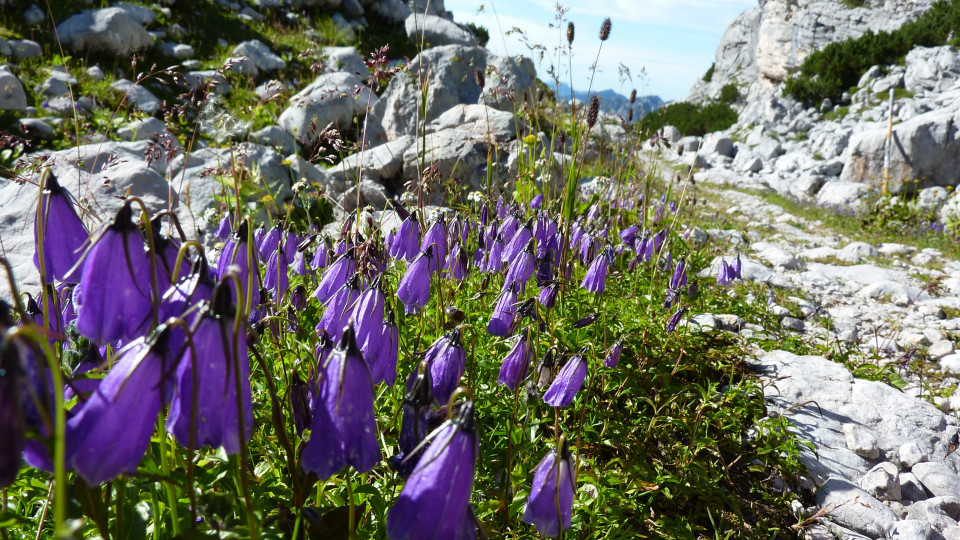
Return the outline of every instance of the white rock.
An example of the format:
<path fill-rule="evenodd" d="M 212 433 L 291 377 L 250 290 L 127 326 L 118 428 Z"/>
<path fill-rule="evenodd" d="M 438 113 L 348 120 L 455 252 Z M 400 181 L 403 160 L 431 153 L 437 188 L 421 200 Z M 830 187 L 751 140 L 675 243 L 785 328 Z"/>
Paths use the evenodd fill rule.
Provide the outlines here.
<path fill-rule="evenodd" d="M 912 441 L 908 441 L 898 448 L 897 455 L 900 462 L 905 468 L 909 469 L 918 463 L 929 461 L 929 455 L 922 450 L 916 442 Z"/>
<path fill-rule="evenodd" d="M 99 52 L 121 56 L 127 56 L 136 50 L 148 48 L 153 45 L 153 39 L 140 23 L 132 17 L 128 11 L 122 8 L 112 7 L 90 11 L 86 11 L 72 16 L 56 27 L 59 39 L 75 52 L 85 51 Z"/>
<path fill-rule="evenodd" d="M 879 455 L 879 450 L 877 438 L 866 429 L 857 424 L 847 423 L 842 426 L 843 431 L 848 449 L 860 456 L 869 459 L 876 459 Z"/>
<path fill-rule="evenodd" d="M 869 189 L 866 184 L 852 182 L 836 181 L 825 183 L 821 188 L 817 194 L 816 200 L 817 204 L 824 206 L 845 207 L 856 206 L 860 199 Z"/>
<path fill-rule="evenodd" d="M 131 141 L 151 140 L 155 134 L 160 134 L 169 133 L 164 123 L 160 120 L 154 117 L 150 117 L 143 119 L 134 121 L 124 127 L 117 130 L 117 136 L 124 140 Z"/>
<path fill-rule="evenodd" d="M 950 375 L 960 376 L 960 354 L 953 353 L 955 354 L 950 354 L 943 357 L 938 361 L 942 373 Z"/>
<path fill-rule="evenodd" d="M 954 354 L 954 346 L 952 342 L 948 340 L 940 340 L 930 345 L 930 346 L 927 350 L 929 357 L 933 360 L 938 360 L 950 354 Z"/>
<path fill-rule="evenodd" d="M 312 145 L 318 133 L 331 123 L 341 129 L 347 129 L 355 115 L 364 113 L 368 99 L 375 106 L 377 99 L 356 75 L 345 73 L 329 73 L 319 75 L 313 82 L 293 97 L 287 109 L 282 112 L 278 120 L 279 125 L 303 144 Z M 355 98 L 353 92 L 360 88 L 360 94 Z"/>
<path fill-rule="evenodd" d="M 408 39 L 415 44 L 419 44 L 422 38 L 426 43 L 427 47 L 447 45 L 454 45 L 477 46 L 476 40 L 471 32 L 459 26 L 452 21 L 433 15 L 424 15 L 420 13 L 415 13 L 407 17 L 404 24 Z"/>
<path fill-rule="evenodd" d="M 866 473 L 860 480 L 860 487 L 878 499 L 885 501 L 899 501 L 901 498 L 901 488 L 899 480 L 899 472 L 897 467 L 893 463 L 887 462 L 882 462 Z"/>
<path fill-rule="evenodd" d="M 775 244 L 763 242 L 754 243 L 751 247 L 755 252 L 758 258 L 774 266 L 790 270 L 796 270 L 800 268 L 799 262 L 790 252 Z"/>
<path fill-rule="evenodd" d="M 135 84 L 125 79 L 121 79 L 111 84 L 111 88 L 116 89 L 126 94 L 126 103 L 135 107 L 148 114 L 153 114 L 160 110 L 161 101 L 151 92 L 140 84 Z"/>
<path fill-rule="evenodd" d="M 364 62 L 362 55 L 353 47 L 325 47 L 321 50 L 326 57 L 324 70 L 328 72 L 333 72 L 338 71 L 356 74 L 365 79 L 370 76 L 369 70 Z"/>
<path fill-rule="evenodd" d="M 845 480 L 838 478 L 831 478 L 822 485 L 816 495 L 816 504 L 822 508 L 831 508 L 830 519 L 841 525 L 874 538 L 883 537 L 886 531 L 898 521 L 896 514 L 881 502 L 865 491 Z"/>
<path fill-rule="evenodd" d="M 942 535 L 930 524 L 926 522 L 917 520 L 903 520 L 892 524 L 887 534 L 886 538 L 893 540 L 943 540 Z"/>
<path fill-rule="evenodd" d="M 12 72 L 0 70 L 0 110 L 10 110 L 21 111 L 27 107 L 26 95 L 22 85 L 17 77 Z"/>
<path fill-rule="evenodd" d="M 922 462 L 913 466 L 911 470 L 928 491 L 929 491 L 935 496 L 939 496 L 960 497 L 960 478 L 956 471 L 941 462 Z"/>
<path fill-rule="evenodd" d="M 952 526 L 957 526 L 957 519 L 960 518 L 960 499 L 953 497 L 939 497 L 939 496 L 916 502 L 908 507 L 907 512 L 907 519 L 916 520 L 928 523 L 937 529 L 942 530 Z"/>
<path fill-rule="evenodd" d="M 258 40 L 250 40 L 239 43 L 231 52 L 234 57 L 243 57 L 243 59 L 233 66 L 233 70 L 239 73 L 256 77 L 257 75 L 285 69 L 286 62 L 270 50 L 269 46 Z"/>

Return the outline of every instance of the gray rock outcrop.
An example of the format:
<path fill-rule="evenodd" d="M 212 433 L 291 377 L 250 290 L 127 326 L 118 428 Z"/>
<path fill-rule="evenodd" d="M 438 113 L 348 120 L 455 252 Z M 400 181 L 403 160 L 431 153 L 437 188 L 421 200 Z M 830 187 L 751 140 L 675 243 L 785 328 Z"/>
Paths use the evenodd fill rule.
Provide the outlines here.
<path fill-rule="evenodd" d="M 128 56 L 134 51 L 151 47 L 154 42 L 152 37 L 136 19 L 125 8 L 112 7 L 102 9 L 86 11 L 72 16 L 57 26 L 57 37 L 74 52 L 86 51 L 110 54 L 118 56 Z"/>

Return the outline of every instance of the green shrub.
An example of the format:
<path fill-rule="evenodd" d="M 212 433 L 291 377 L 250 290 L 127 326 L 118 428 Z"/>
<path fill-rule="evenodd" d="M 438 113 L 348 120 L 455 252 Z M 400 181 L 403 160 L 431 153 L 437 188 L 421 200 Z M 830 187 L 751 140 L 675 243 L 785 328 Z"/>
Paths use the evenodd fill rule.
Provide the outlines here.
<path fill-rule="evenodd" d="M 702 79 L 705 82 L 711 82 L 715 69 L 715 63 L 713 63 L 703 76 Z"/>
<path fill-rule="evenodd" d="M 726 129 L 736 123 L 738 116 L 736 112 L 725 103 L 714 103 L 703 106 L 685 102 L 671 104 L 664 109 L 647 114 L 643 119 L 643 128 L 650 135 L 665 125 L 672 125 L 676 127 L 685 135 L 694 135 L 701 136 L 709 133 Z"/>
<path fill-rule="evenodd" d="M 728 83 L 721 88 L 719 99 L 722 103 L 730 104 L 735 102 L 740 99 L 740 94 L 737 86 L 733 83 Z"/>
<path fill-rule="evenodd" d="M 477 40 L 479 46 L 485 47 L 489 41 L 490 36 L 488 31 L 486 27 L 472 23 L 467 23 L 466 26 L 471 32 Z"/>
<path fill-rule="evenodd" d="M 846 7 L 851 9 L 859 7 L 863 7 L 867 4 L 866 0 L 843 0 L 843 3 Z"/>
<path fill-rule="evenodd" d="M 936 46 L 948 44 L 953 36 L 960 34 L 960 0 L 939 0 L 917 20 L 904 25 L 896 31 L 876 33 L 869 31 L 858 39 L 832 43 L 821 50 L 813 53 L 806 58 L 797 74 L 786 81 L 783 93 L 809 105 L 817 104 L 827 97 L 836 102 L 847 88 L 855 86 L 861 76 L 873 65 L 893 64 L 901 61 L 911 49 L 917 46 Z"/>

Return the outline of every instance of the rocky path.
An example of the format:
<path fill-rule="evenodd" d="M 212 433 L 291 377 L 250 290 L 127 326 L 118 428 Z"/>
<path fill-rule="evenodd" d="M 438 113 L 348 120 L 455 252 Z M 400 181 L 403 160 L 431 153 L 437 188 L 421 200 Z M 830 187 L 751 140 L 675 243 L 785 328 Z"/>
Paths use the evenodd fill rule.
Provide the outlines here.
<path fill-rule="evenodd" d="M 958 445 L 960 393 L 954 394 L 960 374 L 960 355 L 953 351 L 960 324 L 960 261 L 949 260 L 937 251 L 900 244 L 872 245 L 846 238 L 818 223 L 794 215 L 756 195 L 709 186 L 702 188 L 707 207 L 728 219 L 725 227 L 706 231 L 713 240 L 728 243 L 726 256 L 742 255 L 744 280 L 764 284 L 769 288 L 770 309 L 777 314 L 784 329 L 801 335 L 805 341 L 847 351 L 853 362 L 894 370 L 906 384 L 901 390 L 882 382 L 856 378 L 842 363 L 819 356 L 798 356 L 785 351 L 766 352 L 752 345 L 752 365 L 762 380 L 771 413 L 786 416 L 800 437 L 814 444 L 815 450 L 803 449 L 801 458 L 811 474 L 803 486 L 815 494 L 814 505 L 796 509 L 799 519 L 806 520 L 806 538 L 960 539 L 960 458 L 955 451 Z M 765 330 L 747 327 L 741 331 L 748 343 Z"/>

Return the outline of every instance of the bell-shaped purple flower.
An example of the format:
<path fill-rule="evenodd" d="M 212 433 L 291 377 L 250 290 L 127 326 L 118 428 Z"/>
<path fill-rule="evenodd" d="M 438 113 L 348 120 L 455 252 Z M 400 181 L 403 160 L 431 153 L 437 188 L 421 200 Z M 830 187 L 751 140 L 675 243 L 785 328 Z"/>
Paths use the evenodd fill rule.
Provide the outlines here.
<path fill-rule="evenodd" d="M 604 366 L 610 368 L 616 367 L 620 359 L 623 348 L 623 339 L 620 339 L 610 347 L 604 361 Z"/>
<path fill-rule="evenodd" d="M 518 283 L 520 286 L 521 292 L 525 291 L 525 287 L 536 268 L 535 259 L 533 249 L 533 242 L 532 240 L 527 243 L 525 249 L 513 258 L 507 271 L 504 284 L 505 289 L 509 284 Z"/>
<path fill-rule="evenodd" d="M 498 384 L 506 386 L 512 391 L 515 391 L 527 373 L 530 362 L 531 347 L 527 332 L 523 332 L 516 337 L 510 350 L 504 359 L 498 378 Z"/>
<path fill-rule="evenodd" d="M 444 261 L 447 255 L 447 233 L 446 224 L 441 214 L 441 216 L 433 222 L 425 234 L 420 249 L 421 252 L 425 251 L 431 246 L 435 246 L 434 254 L 437 261 Z"/>
<path fill-rule="evenodd" d="M 293 416 L 295 429 L 298 435 L 302 435 L 303 431 L 311 425 L 312 421 L 312 412 L 310 407 L 311 399 L 310 387 L 303 381 L 297 373 L 293 373 L 290 388 L 290 392 Z"/>
<path fill-rule="evenodd" d="M 542 206 L 544 195 L 541 193 L 534 196 L 529 205 L 534 210 L 538 210 Z"/>
<path fill-rule="evenodd" d="M 309 273 L 312 274 L 307 264 L 305 255 L 303 251 L 297 250 L 295 254 L 291 269 L 294 274 L 298 276 L 305 276 Z"/>
<path fill-rule="evenodd" d="M 120 339 L 131 340 L 145 334 L 149 329 L 152 313 L 152 297 L 150 281 L 150 266 L 145 249 L 143 238 L 131 220 L 133 214 L 129 204 L 124 204 L 118 212 L 114 220 L 93 244 L 85 259 L 79 285 L 74 290 L 73 300 L 77 308 L 77 328 L 81 334 L 99 344 L 106 344 Z"/>
<path fill-rule="evenodd" d="M 419 254 L 420 238 L 419 240 L 420 228 L 415 216 L 411 214 L 401 222 L 400 226 L 387 243 L 387 251 L 390 256 L 397 260 L 412 260 Z"/>
<path fill-rule="evenodd" d="M 677 263 L 670 281 L 670 289 L 679 289 L 685 287 L 688 282 L 686 270 L 686 264 L 684 260 L 682 260 Z"/>
<path fill-rule="evenodd" d="M 451 250 L 445 263 L 444 268 L 454 279 L 461 281 L 467 276 L 467 261 L 466 252 L 462 247 L 461 243 L 457 242 Z"/>
<path fill-rule="evenodd" d="M 581 284 L 581 287 L 591 292 L 602 295 L 605 290 L 605 284 L 607 276 L 609 261 L 608 251 L 604 250 L 596 257 L 588 269 L 586 274 Z"/>
<path fill-rule="evenodd" d="M 236 272 L 243 291 L 243 303 L 254 307 L 260 305 L 260 284 L 257 251 L 250 247 L 248 235 L 248 223 L 244 220 L 225 244 L 218 261 L 215 276 L 218 281 L 223 279 L 232 272 Z M 235 303 L 242 301 L 238 297 L 235 284 L 230 280 L 230 289 L 232 296 L 231 301 Z"/>
<path fill-rule="evenodd" d="M 232 228 L 230 222 L 230 217 L 229 212 L 222 217 L 214 234 L 214 236 L 220 240 L 224 241 L 228 239 L 232 231 Z"/>
<path fill-rule="evenodd" d="M 355 263 L 352 256 L 345 254 L 332 263 L 324 272 L 321 277 L 318 287 L 314 295 L 320 302 L 326 304 L 338 290 L 342 288 L 349 278 L 355 274 Z"/>
<path fill-rule="evenodd" d="M 53 173 L 48 171 L 41 176 L 43 182 L 39 212 L 34 227 L 36 252 L 33 259 L 35 267 L 39 269 L 39 251 L 42 247 L 43 253 L 46 279 L 51 282 L 54 280 L 75 282 L 80 272 L 71 272 L 81 258 L 85 244 L 89 239 L 89 234 L 77 214 L 70 194 L 61 187 Z"/>
<path fill-rule="evenodd" d="M 205 301 L 210 302 L 215 284 L 212 280 L 206 258 L 201 255 L 194 261 L 190 274 L 168 288 L 162 297 L 158 310 L 160 321 L 165 321 L 172 317 L 178 318 L 183 316 L 185 312 Z"/>
<path fill-rule="evenodd" d="M 666 329 L 667 333 L 672 333 L 676 328 L 679 324 L 683 316 L 687 310 L 686 306 L 678 307 L 674 314 L 669 318 Z"/>
<path fill-rule="evenodd" d="M 106 482 L 121 474 L 133 474 L 146 451 L 156 424 L 159 411 L 167 401 L 169 385 L 165 380 L 173 371 L 183 343 L 183 338 L 172 337 L 172 327 L 161 327 L 156 335 L 148 340 L 142 338 L 128 345 L 121 353 L 116 363 L 67 424 L 66 434 L 68 463 L 91 487 Z"/>
<path fill-rule="evenodd" d="M 482 272 L 492 274 L 499 273 L 503 267 L 502 257 L 503 247 L 503 236 L 498 234 L 493 239 L 488 239 L 486 244 L 488 247 L 485 263 L 481 268 Z"/>
<path fill-rule="evenodd" d="M 234 311 L 222 282 L 214 293 L 212 303 L 199 315 L 192 332 L 192 346 L 185 349 L 176 369 L 176 388 L 168 416 L 167 429 L 184 446 L 198 448 L 205 446 L 214 448 L 222 446 L 228 454 L 240 453 L 241 440 L 248 440 L 252 431 L 253 421 L 250 381 L 250 369 L 246 337 L 243 332 L 234 333 Z M 195 431 L 191 432 L 191 421 L 195 422 Z M 238 411 L 238 385 L 241 407 Z"/>
<path fill-rule="evenodd" d="M 327 240 L 317 240 L 317 246 L 313 256 L 310 262 L 310 267 L 315 270 L 317 270 L 326 267 L 330 250 L 331 252 L 330 246 Z"/>
<path fill-rule="evenodd" d="M 359 275 L 355 274 L 337 291 L 326 305 L 324 313 L 316 327 L 317 331 L 323 330 L 334 339 L 339 340 L 353 313 L 354 305 L 360 295 Z"/>
<path fill-rule="evenodd" d="M 564 407 L 568 406 L 573 402 L 576 395 L 582 387 L 585 381 L 587 373 L 587 364 L 580 354 L 572 357 L 561 369 L 546 392 L 543 397 L 545 403 L 555 407 Z"/>
<path fill-rule="evenodd" d="M 458 386 L 465 368 L 466 355 L 460 330 L 454 330 L 439 337 L 426 352 L 424 360 L 430 368 L 431 393 L 438 404 L 445 405 Z"/>
<path fill-rule="evenodd" d="M 516 231 L 503 250 L 501 257 L 501 261 L 505 264 L 509 264 L 528 247 L 528 245 L 533 238 L 532 223 L 527 223 Z"/>
<path fill-rule="evenodd" d="M 383 327 L 382 329 L 380 353 L 377 362 L 379 374 L 388 387 L 392 387 L 396 381 L 397 375 L 397 366 L 399 355 L 399 330 L 395 322 L 393 310 L 388 308 Z"/>
<path fill-rule="evenodd" d="M 278 226 L 274 226 L 265 234 L 257 246 L 261 261 L 269 258 L 273 252 L 275 252 L 280 244 L 281 238 L 281 232 Z"/>
<path fill-rule="evenodd" d="M 437 270 L 436 247 L 431 244 L 410 264 L 403 277 L 398 284 L 397 291 L 397 296 L 404 305 L 406 313 L 415 313 L 427 304 L 430 297 L 430 283 L 433 273 Z"/>
<path fill-rule="evenodd" d="M 497 336 L 504 337 L 509 335 L 516 316 L 517 304 L 517 296 L 520 285 L 516 282 L 512 282 L 502 291 L 492 312 L 491 317 L 487 329 L 487 333 Z"/>
<path fill-rule="evenodd" d="M 474 402 L 465 402 L 454 417 L 430 434 L 431 442 L 405 484 L 395 505 L 389 510 L 387 518 L 387 540 L 428 540 L 472 538 L 471 531 L 469 498 L 472 491 L 475 468 L 478 455 L 478 442 L 474 418 Z"/>
<path fill-rule="evenodd" d="M 376 384 L 382 381 L 383 377 L 379 370 L 379 357 L 381 348 L 383 344 L 382 339 L 386 300 L 378 280 L 359 296 L 353 307 L 352 317 L 355 330 L 356 340 L 370 371 L 372 381 Z"/>
<path fill-rule="evenodd" d="M 423 450 L 418 448 L 425 438 L 428 425 L 428 418 L 433 406 L 431 391 L 430 369 L 423 363 L 409 387 L 403 402 L 403 417 L 398 441 L 401 451 L 390 463 L 403 477 L 408 477 L 418 462 Z"/>
<path fill-rule="evenodd" d="M 278 301 L 285 295 L 289 285 L 287 257 L 282 247 L 278 246 L 276 250 L 269 255 L 267 270 L 263 280 L 263 285 L 266 290 L 270 291 L 274 299 Z"/>
<path fill-rule="evenodd" d="M 557 296 L 559 291 L 559 285 L 555 282 L 551 282 L 542 288 L 538 296 L 538 300 L 545 308 L 550 309 L 555 305 Z"/>
<path fill-rule="evenodd" d="M 348 326 L 338 346 L 320 368 L 318 386 L 312 401 L 312 411 L 311 438 L 303 447 L 302 466 L 306 471 L 316 473 L 319 478 L 326 479 L 348 465 L 360 472 L 369 471 L 379 462 L 381 455 L 376 435 L 373 388 L 368 368 L 356 343 L 353 328 Z"/>
<path fill-rule="evenodd" d="M 522 518 L 524 522 L 534 525 L 539 533 L 547 537 L 555 537 L 562 531 L 571 527 L 572 509 L 576 484 L 575 471 L 572 456 L 565 438 L 561 437 L 559 448 L 550 451 L 541 461 L 537 467 Z"/>

